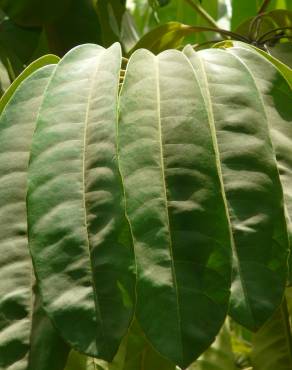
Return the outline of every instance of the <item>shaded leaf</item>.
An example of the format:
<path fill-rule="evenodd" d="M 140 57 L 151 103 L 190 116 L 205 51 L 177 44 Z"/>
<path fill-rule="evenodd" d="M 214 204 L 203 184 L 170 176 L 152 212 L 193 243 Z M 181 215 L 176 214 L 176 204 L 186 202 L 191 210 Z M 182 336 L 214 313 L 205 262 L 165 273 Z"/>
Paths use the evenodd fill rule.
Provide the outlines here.
<path fill-rule="evenodd" d="M 195 363 L 189 367 L 189 370 L 236 370 L 234 355 L 233 355 L 231 343 L 231 334 L 228 323 L 226 322 L 221 329 L 217 336 L 215 341 L 205 353 L 199 357 Z"/>
<path fill-rule="evenodd" d="M 231 24 L 231 29 L 234 30 L 244 21 L 249 17 L 253 17 L 257 15 L 258 8 L 261 2 L 261 0 L 231 0 L 232 13 Z"/>
<path fill-rule="evenodd" d="M 292 65 L 292 44 L 291 42 L 287 42 L 285 43 L 277 43 L 276 45 L 272 46 L 267 46 L 267 48 L 270 54 L 277 59 L 289 67 L 292 75 L 292 69 L 291 71 Z"/>
<path fill-rule="evenodd" d="M 235 32 L 245 36 L 249 36 L 253 39 L 261 40 L 261 42 L 270 38 L 277 33 L 272 30 L 283 27 L 292 27 L 292 12 L 285 10 L 281 9 L 277 9 L 266 13 L 259 18 L 257 22 L 254 22 L 254 18 L 250 18 L 245 20 L 236 28 Z M 292 29 L 285 29 L 284 32 L 288 35 L 292 35 Z"/>
<path fill-rule="evenodd" d="M 122 185 L 116 159 L 117 96 L 121 61 L 121 51 L 119 45 L 115 44 L 108 50 L 96 45 L 85 45 L 76 48 L 66 55 L 58 65 L 47 89 L 39 115 L 32 146 L 29 173 L 28 212 L 30 247 L 45 309 L 62 335 L 72 347 L 86 354 L 108 360 L 112 359 L 129 325 L 131 319 L 134 301 L 134 284 L 132 243 L 128 223 L 125 217 Z"/>
<path fill-rule="evenodd" d="M 119 150 L 120 166 L 126 193 L 126 208 L 134 238 L 137 267 L 137 318 L 146 336 L 160 353 L 182 367 L 186 367 L 212 343 L 224 320 L 228 303 L 230 279 L 230 236 L 217 168 L 211 133 L 209 129 L 208 114 L 198 82 L 190 64 L 181 52 L 167 51 L 156 57 L 147 50 L 139 50 L 133 54 L 129 61 L 120 99 Z"/>
<path fill-rule="evenodd" d="M 55 0 L 46 1 L 40 0 L 1 0 L 0 5 L 1 9 L 16 23 L 21 26 L 32 27 L 40 26 L 44 23 L 50 22 L 57 18 L 61 15 L 65 14 L 70 4 L 71 0 L 61 0 L 63 1 Z"/>
<path fill-rule="evenodd" d="M 262 328 L 254 335 L 253 340 L 252 362 L 254 370 L 291 370 L 292 366 L 292 345 L 291 328 L 289 322 L 289 318 L 286 300 L 284 300 L 280 307 Z"/>
<path fill-rule="evenodd" d="M 239 57 L 251 72 L 254 77 L 258 89 L 262 95 L 267 119 L 270 129 L 270 133 L 277 161 L 279 174 L 281 179 L 284 195 L 287 223 L 289 229 L 290 247 L 292 251 L 292 194 L 291 190 L 292 172 L 292 131 L 291 126 L 292 118 L 291 93 L 291 89 L 281 74 L 274 65 L 257 53 L 238 46 L 238 48 L 227 49 Z M 290 253 L 290 273 L 289 280 L 292 281 L 292 258 Z"/>
<path fill-rule="evenodd" d="M 227 214 L 232 230 L 234 273 L 231 292 L 230 313 L 234 319 L 251 330 L 257 330 L 271 315 L 281 302 L 287 276 L 287 266 L 288 238 L 283 205 L 283 195 L 271 139 L 268 116 L 272 114 L 276 124 L 282 124 L 281 113 L 286 114 L 280 105 L 268 111 L 263 103 L 264 93 L 258 87 L 253 74 L 246 66 L 243 58 L 232 55 L 234 49 L 220 50 L 212 49 L 195 53 L 189 46 L 185 51 L 193 66 L 204 94 L 212 129 L 216 130 L 215 146 L 219 153 L 218 170 L 222 174 L 222 178 L 227 205 Z M 272 80 L 269 89 L 277 102 L 283 95 L 277 90 L 277 81 Z M 252 60 L 254 53 L 246 51 Z"/>
<path fill-rule="evenodd" d="M 151 370 L 155 369 L 164 370 L 175 370 L 176 366 L 172 363 L 163 357 L 157 352 L 153 348 L 147 340 L 139 325 L 136 320 L 132 324 L 129 332 L 122 342 L 118 353 L 112 363 L 109 363 L 108 370 Z"/>
<path fill-rule="evenodd" d="M 30 61 L 39 41 L 40 33 L 41 33 L 40 29 L 26 29 L 18 26 L 8 19 L 6 19 L 1 22 L 0 27 L 0 57 L 2 62 L 9 71 L 12 82 L 23 70 Z"/>
<path fill-rule="evenodd" d="M 55 66 L 45 66 L 31 75 L 20 85 L 2 113 L 0 120 L 0 241 L 0 363 L 0 369 L 39 370 L 62 370 L 66 360 L 68 349 L 56 333 L 40 306 L 39 296 L 36 290 L 33 270 L 28 247 L 26 213 L 26 190 L 27 172 L 30 146 L 35 125 L 35 120 L 42 100 L 42 96 Z"/>
<path fill-rule="evenodd" d="M 91 43 L 102 44 L 101 26 L 96 12 L 93 5 L 92 0 L 71 0 L 69 9 L 64 15 L 59 17 L 55 21 L 45 24 L 44 27 L 48 41 L 49 48 L 52 53 L 62 56 L 74 47 L 86 43 Z"/>
<path fill-rule="evenodd" d="M 130 52 L 130 54 L 139 49 L 144 48 L 149 50 L 156 54 L 162 51 L 169 49 L 175 49 L 181 46 L 183 39 L 188 35 L 192 33 L 188 27 L 178 22 L 169 22 L 154 29 L 141 38 L 135 46 Z"/>
<path fill-rule="evenodd" d="M 122 23 L 123 17 L 126 10 L 125 4 L 123 0 L 103 0 L 105 1 L 94 0 L 95 6 L 98 16 L 101 27 L 103 43 L 104 46 L 109 46 L 113 43 L 121 40 L 120 35 L 121 35 Z"/>

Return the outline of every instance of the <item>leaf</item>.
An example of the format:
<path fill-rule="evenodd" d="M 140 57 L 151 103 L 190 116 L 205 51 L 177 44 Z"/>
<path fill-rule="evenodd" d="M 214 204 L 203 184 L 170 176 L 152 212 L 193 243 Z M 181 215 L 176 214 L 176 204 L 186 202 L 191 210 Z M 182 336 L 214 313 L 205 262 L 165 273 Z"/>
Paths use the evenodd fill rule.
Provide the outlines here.
<path fill-rule="evenodd" d="M 253 342 L 252 362 L 254 370 L 290 370 L 292 367 L 292 345 L 291 328 L 289 322 L 289 318 L 286 300 L 284 300 L 280 307 L 263 327 L 254 335 Z"/>
<path fill-rule="evenodd" d="M 3 11 L 17 24 L 21 26 L 29 27 L 33 27 L 42 26 L 43 23 L 50 23 L 62 14 L 65 14 L 70 4 L 71 0 L 61 0 L 63 1 L 55 0 L 46 1 L 40 0 L 0 0 L 0 6 Z"/>
<path fill-rule="evenodd" d="M 31 75 L 20 85 L 11 99 L 6 106 L 0 119 L 0 242 L 0 369 L 40 370 L 62 370 L 65 363 L 68 350 L 66 345 L 59 338 L 39 304 L 39 297 L 35 287 L 34 275 L 28 248 L 26 213 L 26 207 L 25 203 L 27 172 L 30 146 L 35 125 L 35 121 L 44 91 L 55 66 L 51 65 L 40 69 Z"/>
<path fill-rule="evenodd" d="M 32 29 L 25 29 L 16 25 L 9 19 L 5 18 L 0 25 L 1 29 L 0 36 L 0 57 L 3 64 L 5 65 L 6 69 L 10 70 L 10 77 L 12 81 L 22 72 L 25 67 L 30 61 L 39 41 L 40 34 L 40 30 L 36 28 Z"/>
<path fill-rule="evenodd" d="M 147 49 L 151 51 L 156 54 L 162 51 L 169 49 L 175 49 L 179 47 L 182 43 L 183 39 L 188 35 L 192 33 L 188 27 L 178 22 L 170 22 L 157 27 L 141 38 L 131 51 L 128 53 L 131 54 L 136 50 L 143 48 Z"/>
<path fill-rule="evenodd" d="M 216 48 L 222 48 L 220 47 L 227 48 L 235 46 L 233 47 L 238 47 L 247 49 L 251 51 L 255 50 L 256 51 L 264 57 L 275 66 L 286 80 L 292 89 L 292 70 L 286 65 L 269 54 L 260 49 L 242 42 L 238 41 L 224 41 L 218 43 L 213 46 Z"/>
<path fill-rule="evenodd" d="M 120 41 L 120 37 L 122 25 L 123 16 L 126 10 L 124 2 L 120 0 L 110 0 L 104 1 L 94 0 L 94 5 L 96 9 L 101 27 L 102 32 L 103 46 L 109 46 L 116 41 Z"/>
<path fill-rule="evenodd" d="M 292 27 L 292 12 L 285 10 L 281 9 L 277 9 L 266 13 L 258 20 L 258 23 L 254 22 L 254 18 L 250 18 L 246 19 L 236 28 L 235 32 L 245 36 L 252 35 L 252 39 L 256 39 L 263 43 L 266 40 L 268 40 L 277 33 L 272 30 L 277 28 L 288 27 Z M 291 36 L 292 34 L 292 29 L 284 29 L 285 33 Z M 254 27 L 252 27 L 252 23 L 254 23 Z"/>
<path fill-rule="evenodd" d="M 129 226 L 124 213 L 124 201 L 123 190 L 116 158 L 117 97 L 121 59 L 121 51 L 119 45 L 115 44 L 108 50 L 96 45 L 85 45 L 76 48 L 66 55 L 58 65 L 47 89 L 39 115 L 32 145 L 29 171 L 28 210 L 29 236 L 30 247 L 45 309 L 62 335 L 73 348 L 88 355 L 108 360 L 112 359 L 129 325 L 132 316 L 135 283 L 133 267 L 133 252 Z"/>
<path fill-rule="evenodd" d="M 287 222 L 289 230 L 290 246 L 290 251 L 292 250 L 292 194 L 291 190 L 292 172 L 292 132 L 291 128 L 292 116 L 292 108 L 290 103 L 291 99 L 291 89 L 277 68 L 266 59 L 254 51 L 251 51 L 238 47 L 227 50 L 238 56 L 251 72 L 254 77 L 257 87 L 263 98 L 266 115 L 270 130 L 271 137 L 277 161 L 279 173 L 284 193 L 285 206 L 287 215 Z M 292 281 L 292 257 L 290 252 L 290 272 L 289 280 Z"/>
<path fill-rule="evenodd" d="M 70 354 L 69 354 L 67 363 L 65 369 L 66 370 L 87 370 L 87 357 L 73 350 L 71 350 Z"/>
<path fill-rule="evenodd" d="M 129 331 L 129 332 L 122 342 L 118 353 L 112 363 L 108 365 L 108 370 L 152 370 L 156 369 L 163 370 L 175 370 L 176 366 L 172 363 L 163 357 L 157 352 L 153 348 L 147 340 L 138 323 L 135 319 Z"/>
<path fill-rule="evenodd" d="M 101 26 L 97 15 L 91 0 L 71 0 L 70 5 L 67 12 L 54 21 L 53 22 L 44 24 L 44 28 L 50 49 L 51 52 L 57 55 L 62 56 L 76 46 L 86 43 L 91 43 L 102 44 Z"/>
<path fill-rule="evenodd" d="M 216 48 L 196 53 L 189 47 L 184 50 L 192 64 L 203 91 L 212 129 L 216 130 L 214 141 L 219 156 L 218 171 L 222 173 L 222 179 L 227 205 L 227 213 L 232 229 L 232 236 L 234 273 L 231 291 L 230 314 L 237 321 L 251 330 L 257 330 L 271 315 L 281 302 L 287 276 L 287 264 L 288 238 L 283 205 L 283 194 L 272 144 L 268 117 L 272 114 L 276 124 L 282 124 L 281 114 L 287 115 L 283 106 L 274 106 L 271 100 L 271 109 L 263 104 L 264 97 L 256 82 L 256 76 L 246 67 L 245 60 L 228 52 Z M 275 101 L 283 98 L 277 89 L 277 81 L 271 79 L 268 91 L 273 92 Z M 246 51 L 251 61 L 256 53 Z"/>
<path fill-rule="evenodd" d="M 221 329 L 215 341 L 207 351 L 201 355 L 195 363 L 190 366 L 189 370 L 236 370 L 234 356 L 232 351 L 231 340 L 231 335 L 228 323 L 226 322 Z"/>
<path fill-rule="evenodd" d="M 181 47 L 184 39 L 189 35 L 205 32 L 214 32 L 217 30 L 211 27 L 199 26 L 191 26 L 179 23 L 180 22 L 169 22 L 154 29 L 141 38 L 135 46 L 130 50 L 129 54 L 131 54 L 135 51 L 143 48 L 147 49 L 155 54 L 170 49 L 177 49 Z M 227 34 L 231 36 L 230 32 L 225 30 L 218 30 L 218 33 Z"/>
<path fill-rule="evenodd" d="M 209 0 L 208 2 L 204 2 L 201 6 L 197 2 L 197 0 L 185 1 L 187 0 L 172 0 L 168 5 L 162 8 L 157 8 L 155 12 L 153 12 L 149 22 L 152 28 L 157 26 L 157 24 L 164 24 L 168 22 L 176 21 L 181 23 L 190 25 L 195 26 L 203 26 L 210 25 L 200 14 L 196 8 L 192 4 L 192 3 L 196 5 L 205 11 L 212 17 L 216 20 L 218 19 L 218 0 Z M 214 39 L 214 33 L 207 33 L 202 32 L 198 33 L 195 33 L 187 37 L 187 42 L 192 44 L 197 43 L 201 43 L 206 41 L 210 39 Z"/>
<path fill-rule="evenodd" d="M 139 40 L 140 37 L 139 37 L 134 18 L 133 17 L 128 10 L 123 15 L 121 27 L 120 40 L 124 49 L 126 53 L 130 51 L 135 45 Z"/>
<path fill-rule="evenodd" d="M 212 343 L 225 318 L 229 297 L 230 275 L 230 232 L 226 216 L 224 200 L 220 191 L 220 180 L 217 172 L 216 161 L 208 119 L 207 111 L 199 85 L 191 65 L 181 52 L 167 51 L 156 57 L 147 50 L 139 50 L 132 55 L 129 61 L 120 99 L 119 138 L 119 150 L 120 166 L 126 194 L 126 211 L 133 231 L 137 268 L 137 318 L 146 336 L 157 351 L 184 369 Z"/>
<path fill-rule="evenodd" d="M 292 65 L 292 43 L 290 42 L 286 42 L 284 43 L 278 43 L 274 46 L 267 46 L 268 50 L 271 55 L 285 64 L 290 68 L 291 73 L 292 75 L 292 69 L 291 71 Z"/>
<path fill-rule="evenodd" d="M 234 30 L 239 26 L 239 24 L 246 20 L 247 18 L 252 17 L 257 15 L 258 5 L 260 4 L 260 0 L 231 0 L 232 15 L 231 22 L 231 29 Z"/>
<path fill-rule="evenodd" d="M 44 66 L 51 64 L 57 64 L 59 60 L 59 58 L 53 55 L 46 55 L 36 60 L 29 65 L 14 81 L 10 86 L 5 93 L 1 98 L 0 103 L 0 114 L 1 114 L 6 105 L 13 95 L 15 91 L 21 83 L 23 81 L 30 75 L 35 71 L 39 69 Z"/>

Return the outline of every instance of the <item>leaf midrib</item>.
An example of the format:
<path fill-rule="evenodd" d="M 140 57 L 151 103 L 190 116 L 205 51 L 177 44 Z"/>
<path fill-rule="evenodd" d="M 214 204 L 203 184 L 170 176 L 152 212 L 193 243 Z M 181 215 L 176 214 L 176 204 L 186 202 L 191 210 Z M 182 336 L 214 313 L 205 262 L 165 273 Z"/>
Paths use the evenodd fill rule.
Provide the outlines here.
<path fill-rule="evenodd" d="M 95 307 L 95 311 L 100 320 L 101 330 L 101 334 L 103 338 L 104 346 L 108 349 L 107 344 L 105 340 L 105 331 L 104 324 L 102 319 L 101 308 L 98 296 L 96 284 L 93 276 L 94 268 L 93 262 L 91 256 L 91 250 L 90 239 L 88 231 L 88 216 L 87 212 L 86 191 L 86 185 L 85 164 L 87 156 L 86 154 L 87 142 L 90 108 L 91 110 L 91 102 L 94 90 L 95 82 L 97 75 L 98 74 L 102 56 L 104 56 L 105 52 L 104 50 L 102 53 L 97 56 L 97 63 L 95 72 L 93 76 L 88 97 L 88 100 L 86 108 L 84 130 L 83 140 L 83 144 L 82 173 L 82 187 L 84 214 L 84 220 L 85 232 L 88 250 L 89 259 L 90 263 L 91 271 L 90 278 L 91 276 L 91 283 L 93 291 L 93 295 Z M 96 348 L 98 348 L 97 337 L 95 337 L 96 343 Z M 97 333 L 99 328 L 97 327 Z"/>
<path fill-rule="evenodd" d="M 162 139 L 161 113 L 160 103 L 161 101 L 160 96 L 159 63 L 159 57 L 154 57 L 155 63 L 156 82 L 157 104 L 157 114 L 158 122 L 159 140 L 160 152 L 161 168 L 161 172 L 163 187 L 165 208 L 166 212 L 167 230 L 168 228 L 169 243 L 168 243 L 171 260 L 171 269 L 175 292 L 177 306 L 176 313 L 177 311 L 178 334 L 178 338 L 180 346 L 181 362 L 184 363 L 184 353 L 182 341 L 181 326 L 181 319 L 180 312 L 178 288 L 175 270 L 173 252 L 173 244 L 171 236 L 170 225 L 169 213 L 168 206 L 168 202 L 166 186 L 165 172 L 164 157 Z"/>
<path fill-rule="evenodd" d="M 230 238 L 233 254 L 240 279 L 247 306 L 250 313 L 253 318 L 251 306 L 247 292 L 247 289 L 243 277 L 237 250 L 234 238 L 234 235 L 230 216 L 229 211 L 228 201 L 225 193 L 225 189 L 223 175 L 221 165 L 219 146 L 216 133 L 215 125 L 215 121 L 211 97 L 208 87 L 209 84 L 207 75 L 204 64 L 201 59 L 199 55 L 197 54 L 198 59 L 201 67 L 201 70 L 206 88 L 206 94 L 203 93 L 201 85 L 197 77 L 197 73 L 188 58 L 186 58 L 191 66 L 195 77 L 197 79 L 200 91 L 206 104 L 207 108 L 208 121 L 212 138 L 212 142 L 215 156 L 216 164 L 217 171 L 220 183 L 220 190 L 224 204 L 226 215 L 227 220 L 229 228 Z"/>

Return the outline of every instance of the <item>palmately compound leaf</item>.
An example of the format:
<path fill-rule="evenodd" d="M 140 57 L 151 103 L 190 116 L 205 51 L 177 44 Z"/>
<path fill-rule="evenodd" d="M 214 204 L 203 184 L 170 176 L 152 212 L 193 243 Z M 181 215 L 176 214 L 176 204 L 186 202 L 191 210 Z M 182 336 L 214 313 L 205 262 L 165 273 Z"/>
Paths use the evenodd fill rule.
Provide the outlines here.
<path fill-rule="evenodd" d="M 64 338 L 76 349 L 89 355 L 111 360 L 118 348 L 121 339 L 127 330 L 132 316 L 134 301 L 134 289 L 133 252 L 131 234 L 124 210 L 123 188 L 117 162 L 116 134 L 117 116 L 117 103 L 121 58 L 120 46 L 116 44 L 107 50 L 99 46 L 90 44 L 75 48 L 64 57 L 57 67 L 45 94 L 38 118 L 36 131 L 33 139 L 29 171 L 28 212 L 30 247 L 45 309 Z"/>
<path fill-rule="evenodd" d="M 137 265 L 137 318 L 147 337 L 158 351 L 184 369 L 212 343 L 224 320 L 228 306 L 230 281 L 231 259 L 230 232 L 222 190 L 222 186 L 217 170 L 218 157 L 213 145 L 212 133 L 209 124 L 208 111 L 196 76 L 190 63 L 182 53 L 175 51 L 168 51 L 156 57 L 147 50 L 139 50 L 130 58 L 120 98 L 118 138 L 120 166 L 126 193 L 126 210 L 133 234 Z"/>
<path fill-rule="evenodd" d="M 36 119 L 45 88 L 56 66 L 52 65 L 41 68 L 22 82 L 5 108 L 0 118 L 0 369 L 23 370 L 62 370 L 65 364 L 68 351 L 67 347 L 56 333 L 40 305 L 40 299 L 38 294 L 28 247 L 26 207 L 27 174 L 30 148 Z"/>
<path fill-rule="evenodd" d="M 250 329 L 257 330 L 272 314 L 281 302 L 287 277 L 288 234 L 283 205 L 283 193 L 278 171 L 269 122 L 270 118 L 281 126 L 281 114 L 289 114 L 280 107 L 278 113 L 266 107 L 268 101 L 272 106 L 273 102 L 269 97 L 264 105 L 264 91 L 260 90 L 252 72 L 241 58 L 223 50 L 212 49 L 196 53 L 189 46 L 184 52 L 189 58 L 203 90 L 212 128 L 216 132 L 215 143 L 219 156 L 218 169 L 222 174 L 228 214 L 232 229 L 234 268 L 233 282 L 231 292 L 230 313 L 235 320 Z M 277 85 L 270 80 L 269 91 L 274 91 L 274 97 L 282 99 L 282 95 L 277 89 Z"/>

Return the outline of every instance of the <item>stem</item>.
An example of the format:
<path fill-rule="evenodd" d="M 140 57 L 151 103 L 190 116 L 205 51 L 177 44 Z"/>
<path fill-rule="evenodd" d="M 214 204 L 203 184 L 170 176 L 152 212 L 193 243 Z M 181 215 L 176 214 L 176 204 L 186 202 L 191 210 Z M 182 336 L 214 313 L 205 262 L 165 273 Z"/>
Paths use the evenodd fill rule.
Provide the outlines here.
<path fill-rule="evenodd" d="M 196 49 L 203 46 L 219 42 L 223 41 L 225 40 L 209 40 L 211 41 L 207 41 L 205 42 L 192 45 L 193 48 Z"/>
<path fill-rule="evenodd" d="M 275 41 L 275 42 L 280 40 L 283 39 L 292 40 L 292 36 L 280 35 L 276 35 L 273 37 L 269 38 L 262 41 L 261 42 L 260 44 L 265 44 L 270 42 Z"/>
<path fill-rule="evenodd" d="M 199 15 L 209 23 L 212 27 L 216 28 L 220 29 L 219 28 L 216 22 L 204 9 L 201 5 L 197 4 L 192 0 L 185 0 Z"/>
<path fill-rule="evenodd" d="M 258 14 L 260 14 L 264 12 L 265 12 L 269 5 L 271 1 L 272 0 L 263 0 L 263 2 L 259 9 Z"/>
<path fill-rule="evenodd" d="M 282 27 L 276 28 L 263 34 L 258 40 L 255 41 L 260 42 L 262 42 L 265 38 L 265 37 L 278 31 L 288 30 L 292 30 L 292 27 L 288 27 L 288 26 L 286 27 Z"/>
<path fill-rule="evenodd" d="M 256 39 L 259 31 L 260 26 L 264 13 L 261 13 L 253 18 L 251 22 L 249 27 L 248 38 L 251 40 Z M 256 35 L 255 36 L 255 37 L 252 36 Z"/>
<path fill-rule="evenodd" d="M 191 31 L 199 32 L 202 31 L 208 31 L 218 33 L 225 36 L 228 36 L 236 40 L 239 40 L 244 42 L 249 43 L 249 39 L 243 36 L 233 32 L 218 28 L 207 27 L 203 26 L 189 26 L 185 25 L 184 27 L 188 28 Z"/>

